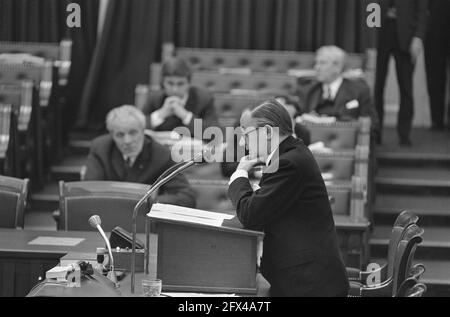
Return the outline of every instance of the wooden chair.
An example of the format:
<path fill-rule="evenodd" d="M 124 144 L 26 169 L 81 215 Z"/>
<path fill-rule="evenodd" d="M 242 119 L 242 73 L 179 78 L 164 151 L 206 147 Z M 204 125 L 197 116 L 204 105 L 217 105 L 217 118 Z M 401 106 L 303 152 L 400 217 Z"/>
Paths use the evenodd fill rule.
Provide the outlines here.
<path fill-rule="evenodd" d="M 412 277 L 409 277 L 411 278 L 406 279 L 400 286 L 398 291 L 396 297 L 421 297 L 426 293 L 427 289 L 426 285 L 424 284 L 419 282 L 416 278 Z"/>
<path fill-rule="evenodd" d="M 25 210 L 27 206 L 27 202 L 29 183 L 29 179 L 21 179 L 10 177 L 0 175 L 0 200 L 1 204 L 0 213 L 0 227 L 5 228 L 19 228 L 23 229 L 24 225 L 24 218 Z"/>
<path fill-rule="evenodd" d="M 253 105 L 257 105 L 270 98 L 272 96 L 260 94 L 234 94 L 218 93 L 214 95 L 214 104 L 218 118 L 219 124 L 222 127 L 233 127 L 239 119 L 241 115 L 243 110 L 248 107 Z"/>
<path fill-rule="evenodd" d="M 287 75 L 279 74 L 266 74 L 262 73 L 242 74 L 229 73 L 223 74 L 215 72 L 194 72 L 191 79 L 192 85 L 204 88 L 214 93 L 236 93 L 243 94 L 248 93 L 268 95 L 274 95 L 278 94 L 289 95 L 293 93 L 297 85 L 296 78 Z"/>
<path fill-rule="evenodd" d="M 404 211 L 399 214 L 394 223 L 389 240 L 388 250 L 387 261 L 384 265 L 382 265 L 378 271 L 379 273 L 381 282 L 384 282 L 391 278 L 393 273 L 394 267 L 394 262 L 397 249 L 399 242 L 402 240 L 406 233 L 406 229 L 410 226 L 418 222 L 419 217 L 413 213 L 409 211 Z M 372 271 L 363 271 L 353 268 L 347 268 L 347 272 L 350 281 L 358 283 L 362 285 L 366 285 L 367 278 L 372 274 L 376 272 Z"/>
<path fill-rule="evenodd" d="M 10 104 L 12 108 L 10 121 L 9 150 L 8 160 L 6 170 L 8 171 L 6 175 L 22 178 L 25 176 L 25 172 L 26 160 L 32 158 L 32 149 L 27 147 L 26 135 L 31 117 L 32 103 L 31 105 L 32 85 L 30 82 L 23 82 L 20 86 L 16 85 L 0 85 L 0 103 Z"/>
<path fill-rule="evenodd" d="M 66 101 L 66 93 L 65 89 L 71 67 L 71 59 L 72 41 L 66 39 L 58 43 L 11 42 L 0 42 L 0 56 L 11 55 L 14 59 L 14 56 L 23 56 L 24 63 L 27 64 L 27 56 L 42 61 L 42 72 L 39 87 L 40 104 L 43 108 L 42 113 L 43 118 L 46 118 L 49 130 L 46 137 L 46 143 L 50 147 L 47 160 L 53 162 L 57 162 L 61 160 L 63 156 L 63 135 L 64 131 L 63 118 L 63 111 Z"/>
<path fill-rule="evenodd" d="M 58 68 L 58 79 L 59 85 L 64 86 L 67 84 L 69 74 L 71 66 L 71 59 L 72 41 L 65 39 L 59 43 L 15 42 L 0 42 L 0 54 L 5 53 L 13 54 L 16 53 L 24 53 L 43 58 L 44 60 L 49 61 L 56 67 Z"/>
<path fill-rule="evenodd" d="M 49 154 L 46 147 L 49 136 L 48 127 L 49 123 L 42 113 L 43 109 L 47 106 L 51 88 L 46 85 L 42 77 L 48 67 L 48 63 L 43 66 L 25 65 L 8 65 L 0 64 L 0 85 L 12 85 L 24 87 L 24 94 L 21 99 L 21 104 L 19 118 L 19 130 L 22 132 L 27 121 L 31 123 L 31 129 L 29 126 L 27 131 L 33 158 L 31 176 L 32 182 L 32 186 L 38 188 L 43 186 L 45 169 L 45 154 Z"/>
<path fill-rule="evenodd" d="M 307 121 L 301 122 L 310 130 L 311 136 L 311 143 L 320 142 L 324 143 L 325 147 L 338 150 L 349 149 L 354 149 L 357 145 L 370 146 L 370 134 L 371 120 L 367 117 L 362 117 L 355 121 L 338 121 L 331 123 L 315 123 Z"/>
<path fill-rule="evenodd" d="M 94 230 L 88 223 L 89 217 L 95 214 L 99 215 L 102 220 L 102 228 L 106 231 L 112 231 L 117 225 L 131 232 L 131 226 L 132 212 L 135 205 L 145 194 L 149 188 L 149 185 L 123 182 L 99 181 L 65 182 L 60 180 L 59 185 L 59 205 L 60 215 L 58 219 L 58 230 Z M 137 228 L 138 232 L 144 232 L 145 216 L 149 210 L 148 206 L 144 206 L 138 215 Z"/>
<path fill-rule="evenodd" d="M 192 68 L 196 70 L 244 69 L 248 69 L 254 72 L 286 73 L 290 70 L 297 69 L 310 69 L 314 68 L 316 52 L 306 51 L 301 52 L 297 51 L 241 50 L 235 49 L 192 48 L 185 47 L 172 48 L 175 50 L 175 55 L 184 59 L 189 62 Z M 365 69 L 365 63 L 366 59 L 364 54 L 348 54 L 346 68 L 351 69 Z"/>
<path fill-rule="evenodd" d="M 350 296 L 375 297 L 390 297 L 397 296 L 399 288 L 409 276 L 408 277 L 409 266 L 408 268 L 409 259 L 414 256 L 416 246 L 422 242 L 423 229 L 414 224 L 412 224 L 406 228 L 405 233 L 398 245 L 394 257 L 393 275 L 384 282 L 374 285 L 363 285 L 352 283 L 350 285 Z"/>
<path fill-rule="evenodd" d="M 193 179 L 189 179 L 189 182 L 196 194 L 196 198 L 197 204 L 196 208 L 216 212 L 235 213 L 235 209 L 228 197 L 228 180 L 221 180 Z"/>

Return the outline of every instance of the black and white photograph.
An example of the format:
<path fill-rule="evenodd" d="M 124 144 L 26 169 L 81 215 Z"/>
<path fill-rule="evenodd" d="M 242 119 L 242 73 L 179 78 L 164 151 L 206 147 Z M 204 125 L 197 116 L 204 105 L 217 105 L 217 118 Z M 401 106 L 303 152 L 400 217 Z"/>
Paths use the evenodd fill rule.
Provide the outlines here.
<path fill-rule="evenodd" d="M 0 0 L 0 297 L 105 297 L 140 298 L 168 312 L 205 314 L 245 312 L 268 313 L 298 306 L 300 298 L 339 298 L 342 303 L 356 297 L 450 297 L 450 0 Z"/>

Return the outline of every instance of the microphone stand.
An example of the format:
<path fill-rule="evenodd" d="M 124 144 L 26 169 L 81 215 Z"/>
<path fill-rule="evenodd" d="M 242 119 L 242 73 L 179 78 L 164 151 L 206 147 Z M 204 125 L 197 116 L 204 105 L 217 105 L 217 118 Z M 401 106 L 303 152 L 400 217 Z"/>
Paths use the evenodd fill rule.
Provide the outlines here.
<path fill-rule="evenodd" d="M 136 225 L 137 213 L 144 203 L 148 201 L 151 209 L 153 203 L 153 199 L 149 199 L 153 193 L 159 189 L 162 186 L 179 174 L 196 163 L 196 158 L 186 162 L 165 177 L 161 179 L 151 186 L 147 193 L 143 196 L 135 206 L 133 211 L 132 218 L 132 245 L 131 268 L 131 293 L 134 294 L 135 290 L 135 279 L 136 243 Z M 149 245 L 146 245 L 146 248 L 149 248 Z M 149 252 L 149 250 L 146 251 Z"/>

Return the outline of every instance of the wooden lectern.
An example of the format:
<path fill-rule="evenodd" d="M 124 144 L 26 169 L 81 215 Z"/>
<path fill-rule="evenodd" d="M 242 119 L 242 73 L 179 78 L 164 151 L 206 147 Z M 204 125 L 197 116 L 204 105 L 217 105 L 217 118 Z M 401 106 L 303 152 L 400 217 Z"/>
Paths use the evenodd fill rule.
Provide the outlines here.
<path fill-rule="evenodd" d="M 262 253 L 262 240 L 264 233 L 242 229 L 242 226 L 233 215 L 212 212 L 163 204 L 154 204 L 147 218 L 158 237 L 157 254 L 157 278 L 162 279 L 163 291 L 175 291 L 256 294 L 257 259 Z"/>

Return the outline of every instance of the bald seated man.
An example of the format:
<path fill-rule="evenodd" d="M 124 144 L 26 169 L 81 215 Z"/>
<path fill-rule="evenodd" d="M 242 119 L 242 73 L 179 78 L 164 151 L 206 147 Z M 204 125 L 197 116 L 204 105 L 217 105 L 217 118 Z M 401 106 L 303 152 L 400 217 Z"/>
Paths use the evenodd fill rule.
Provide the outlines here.
<path fill-rule="evenodd" d="M 171 157 L 171 153 L 168 148 L 160 144 L 145 134 L 146 118 L 140 110 L 130 104 L 113 109 L 107 114 L 106 125 L 109 133 L 93 140 L 86 164 L 86 171 L 84 180 L 96 180 L 119 181 L 152 184 L 166 170 L 175 164 Z M 184 175 L 179 175 L 160 188 L 157 202 L 177 205 L 195 208 L 195 195 Z"/>

